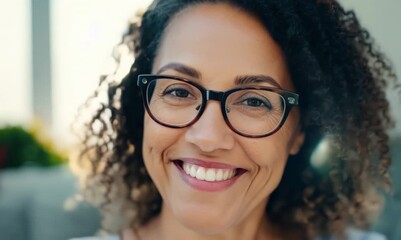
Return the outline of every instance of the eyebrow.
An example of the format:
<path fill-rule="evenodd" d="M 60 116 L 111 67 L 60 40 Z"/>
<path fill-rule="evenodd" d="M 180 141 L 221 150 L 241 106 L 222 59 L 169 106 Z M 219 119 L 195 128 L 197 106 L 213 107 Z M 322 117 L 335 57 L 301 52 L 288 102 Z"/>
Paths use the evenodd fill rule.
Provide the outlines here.
<path fill-rule="evenodd" d="M 201 73 L 195 69 L 193 68 L 180 63 L 174 63 L 174 62 L 166 65 L 159 69 L 160 70 L 156 73 L 159 74 L 169 69 L 170 69 L 174 70 L 178 72 L 189 76 L 194 78 L 199 79 L 201 78 Z"/>
<path fill-rule="evenodd" d="M 262 75 L 244 75 L 240 76 L 237 76 L 235 80 L 235 84 L 238 85 L 252 84 L 252 83 L 256 84 L 261 83 L 266 83 L 274 86 L 275 87 L 282 89 L 282 88 L 278 82 L 271 77 L 270 76 Z"/>
<path fill-rule="evenodd" d="M 237 76 L 235 79 L 235 84 L 238 85 L 252 84 L 265 83 L 272 85 L 275 87 L 282 89 L 282 88 L 278 82 L 271 77 L 266 75 L 263 75 L 259 74 L 261 75 L 245 75 Z M 157 75 L 167 70 L 171 69 L 196 79 L 201 79 L 201 73 L 197 70 L 193 68 L 186 65 L 180 63 L 172 62 L 173 63 L 169 63 L 162 67 L 157 71 Z"/>

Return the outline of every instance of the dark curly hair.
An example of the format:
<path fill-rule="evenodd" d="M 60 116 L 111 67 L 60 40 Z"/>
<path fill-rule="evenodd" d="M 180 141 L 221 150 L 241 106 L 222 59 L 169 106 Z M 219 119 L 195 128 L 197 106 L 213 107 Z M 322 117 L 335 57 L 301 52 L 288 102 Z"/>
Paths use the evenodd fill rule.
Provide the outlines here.
<path fill-rule="evenodd" d="M 391 184 L 388 172 L 391 161 L 389 154 L 388 136 L 386 130 L 394 126 L 389 114 L 389 104 L 384 93 L 388 85 L 398 86 L 397 80 L 390 63 L 378 49 L 369 33 L 361 26 L 353 11 L 345 11 L 336 1 L 312 0 L 160 0 L 155 2 L 139 17 L 139 21 L 133 21 L 113 55 L 117 63 L 123 65 L 124 51 L 135 58 L 131 68 L 122 80 L 116 79 L 117 72 L 102 76 L 98 89 L 79 112 L 84 113 L 95 106 L 95 113 L 88 119 L 79 118 L 85 122 L 85 130 L 81 135 L 84 146 L 78 158 L 81 165 L 92 170 L 82 178 L 84 196 L 103 211 L 104 217 L 103 227 L 113 232 L 127 226 L 140 226 L 160 213 L 162 199 L 145 168 L 141 153 L 142 145 L 144 109 L 136 82 L 137 75 L 150 72 L 164 30 L 173 16 L 186 7 L 206 3 L 212 4 L 227 3 L 257 17 L 281 48 L 285 56 L 292 80 L 301 98 L 300 106 L 302 127 L 306 137 L 300 152 L 289 159 L 281 182 L 270 198 L 265 215 L 279 227 L 301 231 L 308 240 L 317 235 L 332 234 L 343 237 L 345 228 L 350 226 L 366 229 L 371 221 L 372 214 L 380 204 L 378 190 L 389 188 Z M 326 141 L 331 150 L 325 165 L 319 169 L 311 164 L 311 155 L 321 141 Z M 109 224 L 119 219 L 124 220 L 113 227 Z M 108 223 L 107 217 L 114 219 Z"/>

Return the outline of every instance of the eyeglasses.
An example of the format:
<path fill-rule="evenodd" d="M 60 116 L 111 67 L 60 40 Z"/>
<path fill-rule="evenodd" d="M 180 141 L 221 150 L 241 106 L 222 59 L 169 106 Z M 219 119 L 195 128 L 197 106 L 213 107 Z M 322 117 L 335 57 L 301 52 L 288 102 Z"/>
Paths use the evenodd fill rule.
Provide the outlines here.
<path fill-rule="evenodd" d="M 145 108 L 152 119 L 161 125 L 172 128 L 183 128 L 194 124 L 202 115 L 206 107 L 208 100 L 220 101 L 223 118 L 232 131 L 244 137 L 257 138 L 269 136 L 278 131 L 284 123 L 292 107 L 298 105 L 298 94 L 277 88 L 262 86 L 247 86 L 234 88 L 224 92 L 209 90 L 190 80 L 176 76 L 162 75 L 143 74 L 138 76 L 137 84 L 141 90 Z"/>

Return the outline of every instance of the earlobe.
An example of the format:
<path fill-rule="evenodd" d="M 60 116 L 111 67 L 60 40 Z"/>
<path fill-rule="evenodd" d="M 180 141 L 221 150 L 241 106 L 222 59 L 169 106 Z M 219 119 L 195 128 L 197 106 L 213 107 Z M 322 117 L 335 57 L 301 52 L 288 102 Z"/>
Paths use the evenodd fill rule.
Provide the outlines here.
<path fill-rule="evenodd" d="M 296 155 L 298 153 L 304 142 L 305 137 L 305 133 L 302 131 L 300 127 L 299 127 L 297 131 L 294 135 L 292 141 L 292 145 L 291 143 L 289 154 L 292 155 Z"/>

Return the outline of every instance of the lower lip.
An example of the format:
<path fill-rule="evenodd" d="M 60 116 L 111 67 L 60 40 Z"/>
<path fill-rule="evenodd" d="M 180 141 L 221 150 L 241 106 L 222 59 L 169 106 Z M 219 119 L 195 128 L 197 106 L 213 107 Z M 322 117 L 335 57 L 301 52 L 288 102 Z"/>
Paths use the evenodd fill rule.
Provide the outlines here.
<path fill-rule="evenodd" d="M 241 172 L 237 174 L 233 177 L 229 179 L 221 181 L 206 181 L 197 179 L 187 174 L 178 163 L 174 162 L 174 164 L 177 168 L 179 170 L 180 176 L 183 180 L 185 182 L 192 187 L 198 190 L 203 191 L 213 192 L 222 191 L 229 188 L 229 187 L 233 185 L 236 181 L 243 173 L 244 172 Z"/>

